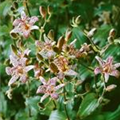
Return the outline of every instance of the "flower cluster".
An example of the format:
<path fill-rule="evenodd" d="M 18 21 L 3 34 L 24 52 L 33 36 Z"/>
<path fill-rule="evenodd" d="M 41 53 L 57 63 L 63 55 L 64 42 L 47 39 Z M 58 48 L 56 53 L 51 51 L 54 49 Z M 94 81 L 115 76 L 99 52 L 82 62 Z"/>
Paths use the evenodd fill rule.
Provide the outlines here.
<path fill-rule="evenodd" d="M 103 60 L 102 57 L 97 57 L 99 56 L 97 55 L 102 56 L 101 54 L 110 46 L 105 46 L 103 51 L 96 45 L 94 43 L 91 38 L 96 30 L 97 29 L 92 29 L 91 31 L 87 33 L 86 37 L 88 38 L 89 42 L 83 43 L 78 50 L 75 46 L 77 39 L 72 39 L 72 30 L 67 30 L 64 35 L 60 36 L 57 40 L 54 36 L 54 31 L 52 30 L 49 31 L 47 35 L 45 32 L 45 26 L 50 19 L 51 15 L 51 13 L 48 9 L 47 13 L 41 6 L 40 9 L 40 13 L 42 17 L 43 21 L 45 21 L 41 27 L 34 25 L 38 20 L 37 16 L 28 17 L 23 10 L 21 13 L 21 18 L 16 18 L 13 22 L 13 30 L 10 32 L 12 36 L 12 34 L 16 34 L 23 37 L 21 41 L 24 43 L 24 39 L 29 39 L 29 37 L 32 32 L 32 30 L 39 30 L 39 39 L 35 39 L 34 43 L 33 43 L 36 51 L 33 54 L 33 56 L 29 56 L 29 53 L 32 51 L 28 49 L 26 43 L 22 46 L 17 45 L 17 41 L 14 45 L 14 46 L 16 50 L 15 52 L 12 48 L 12 53 L 10 56 L 10 63 L 11 67 L 6 67 L 6 73 L 11 76 L 11 78 L 8 84 L 11 88 L 12 90 L 12 85 L 18 82 L 15 82 L 18 80 L 23 83 L 27 83 L 25 82 L 29 80 L 29 77 L 33 77 L 35 80 L 39 80 L 40 81 L 40 85 L 38 87 L 36 91 L 37 94 L 44 94 L 41 98 L 40 102 L 42 102 L 48 97 L 52 98 L 53 100 L 57 100 L 59 97 L 59 95 L 63 96 L 64 95 L 65 101 L 66 99 L 66 89 L 65 89 L 67 84 L 70 83 L 74 85 L 74 89 L 80 77 L 79 70 L 80 65 L 83 65 L 87 69 L 91 70 L 94 75 L 100 74 L 104 77 L 105 81 L 104 83 L 105 85 L 107 81 L 108 83 L 109 76 L 113 76 L 117 78 L 119 77 L 120 73 L 116 68 L 120 67 L 120 63 L 113 64 L 113 58 L 112 56 L 108 56 L 107 60 Z M 98 61 L 100 66 L 96 67 L 92 63 L 88 58 L 91 56 L 95 56 L 96 60 Z M 80 17 L 79 15 L 76 19 L 74 18 L 72 22 L 72 26 L 77 28 L 80 21 Z M 116 85 L 112 85 L 105 88 L 103 88 L 107 91 L 111 91 L 110 90 L 116 87 Z M 35 71 L 33 76 L 27 74 L 31 70 Z M 84 64 L 87 60 L 90 65 Z M 63 94 L 60 94 L 61 91 L 65 93 Z M 85 62 L 81 63 L 78 61 L 83 61 Z M 92 69 L 90 68 L 92 65 Z M 77 94 L 77 92 L 74 93 Z"/>

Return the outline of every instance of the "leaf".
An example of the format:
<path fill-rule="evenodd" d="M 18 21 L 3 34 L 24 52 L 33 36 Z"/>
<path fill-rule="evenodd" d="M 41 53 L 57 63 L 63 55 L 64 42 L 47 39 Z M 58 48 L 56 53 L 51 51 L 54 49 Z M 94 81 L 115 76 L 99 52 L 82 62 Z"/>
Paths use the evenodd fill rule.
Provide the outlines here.
<path fill-rule="evenodd" d="M 89 115 L 96 110 L 96 109 L 99 105 L 98 101 L 95 97 L 95 94 L 93 93 L 91 93 L 87 95 L 82 102 L 79 108 L 78 115 L 80 118 L 83 118 Z"/>
<path fill-rule="evenodd" d="M 56 110 L 52 112 L 49 118 L 49 120 L 66 120 L 66 116 L 65 113 L 57 110 Z"/>
<path fill-rule="evenodd" d="M 114 112 L 109 113 L 107 117 L 106 116 L 106 120 L 119 120 L 120 116 L 120 105 L 117 110 Z"/>
<path fill-rule="evenodd" d="M 31 113 L 33 115 L 37 115 L 38 111 L 39 113 L 39 108 L 37 103 L 39 102 L 40 98 L 39 96 L 35 96 L 35 97 L 26 98 L 25 104 L 29 107 L 30 107 Z"/>

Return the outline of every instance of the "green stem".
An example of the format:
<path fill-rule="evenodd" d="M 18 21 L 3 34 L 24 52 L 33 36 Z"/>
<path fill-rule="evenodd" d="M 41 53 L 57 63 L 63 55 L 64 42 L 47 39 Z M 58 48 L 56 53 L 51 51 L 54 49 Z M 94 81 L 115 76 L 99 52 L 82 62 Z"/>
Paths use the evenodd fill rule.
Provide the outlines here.
<path fill-rule="evenodd" d="M 87 66 L 79 60 L 79 63 L 86 68 L 93 72 L 95 70 Z"/>

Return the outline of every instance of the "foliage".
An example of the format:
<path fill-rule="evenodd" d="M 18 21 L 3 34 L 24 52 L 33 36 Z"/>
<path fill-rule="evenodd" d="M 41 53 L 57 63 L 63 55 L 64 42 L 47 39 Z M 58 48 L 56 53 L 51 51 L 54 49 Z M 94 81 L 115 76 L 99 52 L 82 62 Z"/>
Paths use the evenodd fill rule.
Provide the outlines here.
<path fill-rule="evenodd" d="M 60 1 L 52 0 L 0 0 L 0 49 L 1 53 L 0 60 L 0 120 L 53 120 L 120 120 L 120 99 L 119 95 L 120 87 L 120 59 L 119 61 L 120 53 L 120 40 L 119 36 L 120 32 L 120 4 L 119 0 L 58 0 Z"/>

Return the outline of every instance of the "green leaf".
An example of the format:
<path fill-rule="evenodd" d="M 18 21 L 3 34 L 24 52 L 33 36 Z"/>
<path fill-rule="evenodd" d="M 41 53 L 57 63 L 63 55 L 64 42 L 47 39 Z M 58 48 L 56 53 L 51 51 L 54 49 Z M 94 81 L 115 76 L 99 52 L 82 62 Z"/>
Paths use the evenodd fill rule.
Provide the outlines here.
<path fill-rule="evenodd" d="M 95 94 L 93 93 L 91 93 L 87 95 L 82 102 L 79 108 L 78 115 L 80 118 L 83 118 L 89 115 L 96 110 L 96 109 L 99 105 L 98 101 L 95 97 Z"/>
<path fill-rule="evenodd" d="M 49 120 L 66 120 L 66 116 L 65 113 L 57 110 L 56 110 L 52 112 L 49 118 Z"/>
<path fill-rule="evenodd" d="M 117 110 L 114 112 L 108 113 L 108 117 L 107 115 L 106 120 L 119 120 L 120 118 L 120 105 Z"/>
<path fill-rule="evenodd" d="M 37 115 L 38 111 L 39 113 L 39 108 L 37 103 L 39 102 L 40 98 L 39 96 L 35 96 L 35 97 L 26 98 L 26 102 L 24 103 L 28 106 L 26 107 L 30 107 L 31 113 L 33 115 Z"/>

